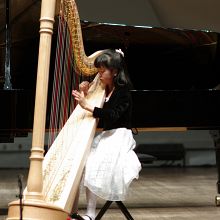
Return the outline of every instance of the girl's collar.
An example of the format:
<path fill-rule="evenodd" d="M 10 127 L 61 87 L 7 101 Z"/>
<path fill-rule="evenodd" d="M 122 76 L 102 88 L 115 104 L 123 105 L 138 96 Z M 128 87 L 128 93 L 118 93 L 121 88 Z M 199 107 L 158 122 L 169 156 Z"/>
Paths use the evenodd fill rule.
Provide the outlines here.
<path fill-rule="evenodd" d="M 110 98 L 114 92 L 115 91 L 115 87 L 113 87 L 113 88 L 109 94 L 108 95 L 107 97 L 106 95 L 105 102 L 108 102 Z"/>

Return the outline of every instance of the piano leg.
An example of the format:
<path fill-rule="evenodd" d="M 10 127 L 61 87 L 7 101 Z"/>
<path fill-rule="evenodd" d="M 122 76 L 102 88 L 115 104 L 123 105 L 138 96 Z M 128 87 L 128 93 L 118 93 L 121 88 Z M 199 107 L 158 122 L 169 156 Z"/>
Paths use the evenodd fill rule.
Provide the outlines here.
<path fill-rule="evenodd" d="M 220 193 L 220 130 L 210 130 L 210 133 L 214 141 L 215 146 L 216 158 L 216 163 L 218 175 L 217 187 L 217 191 L 219 195 Z M 218 194 L 215 199 L 215 202 L 216 206 L 220 206 L 220 197 Z"/>

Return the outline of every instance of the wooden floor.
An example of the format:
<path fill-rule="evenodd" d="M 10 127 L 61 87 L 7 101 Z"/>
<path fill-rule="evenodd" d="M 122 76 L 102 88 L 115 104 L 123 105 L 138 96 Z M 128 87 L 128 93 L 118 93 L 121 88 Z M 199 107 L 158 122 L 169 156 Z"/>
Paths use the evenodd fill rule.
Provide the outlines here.
<path fill-rule="evenodd" d="M 193 220 L 199 218 L 199 220 L 220 220 L 220 207 L 215 207 L 216 185 L 217 176 L 215 168 L 189 168 L 185 169 L 181 168 L 145 168 L 141 171 L 139 180 L 132 183 L 129 195 L 125 203 L 129 210 L 135 220 L 149 220 L 147 219 L 155 220 L 159 219 L 166 220 Z M 27 174 L 27 170 L 0 170 L 0 210 L 3 215 L 6 210 L 8 202 L 15 199 L 15 194 L 18 194 L 16 179 L 18 173 L 24 173 L 24 180 L 26 180 Z M 125 218 L 114 204 L 104 216 L 102 220 L 123 220 Z M 86 205 L 85 198 L 85 191 L 82 189 L 80 201 L 80 213 L 84 214 Z M 101 200 L 98 200 L 98 209 L 103 205 L 105 201 Z M 0 220 L 5 219 L 7 216 L 1 215 Z"/>

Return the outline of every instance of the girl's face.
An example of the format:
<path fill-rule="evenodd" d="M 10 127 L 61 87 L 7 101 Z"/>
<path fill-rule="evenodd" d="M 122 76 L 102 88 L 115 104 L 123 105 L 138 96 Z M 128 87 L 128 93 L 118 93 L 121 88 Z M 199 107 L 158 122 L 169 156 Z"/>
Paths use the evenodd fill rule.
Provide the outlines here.
<path fill-rule="evenodd" d="M 111 86 L 113 85 L 113 81 L 114 77 L 116 74 L 112 73 L 114 72 L 104 67 L 99 67 L 98 70 L 98 74 L 99 72 L 101 82 L 105 85 Z"/>

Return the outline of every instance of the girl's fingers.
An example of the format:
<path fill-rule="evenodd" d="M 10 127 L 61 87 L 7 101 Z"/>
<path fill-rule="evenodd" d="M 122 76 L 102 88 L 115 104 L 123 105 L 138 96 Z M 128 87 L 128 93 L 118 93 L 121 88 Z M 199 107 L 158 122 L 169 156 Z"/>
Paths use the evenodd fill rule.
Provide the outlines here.
<path fill-rule="evenodd" d="M 77 90 L 73 90 L 72 93 L 73 94 L 79 95 L 80 94 Z"/>
<path fill-rule="evenodd" d="M 80 91 L 84 90 L 82 91 L 87 90 L 89 89 L 89 88 L 88 84 L 82 84 L 82 86 L 81 84 L 79 88 L 80 90 Z"/>
<path fill-rule="evenodd" d="M 84 92 L 79 93 L 78 91 L 74 90 L 73 89 L 72 94 L 72 95 L 78 100 L 83 98 L 84 96 Z"/>
<path fill-rule="evenodd" d="M 72 91 L 72 95 L 75 97 L 78 97 L 79 99 L 79 95 L 73 92 Z"/>

